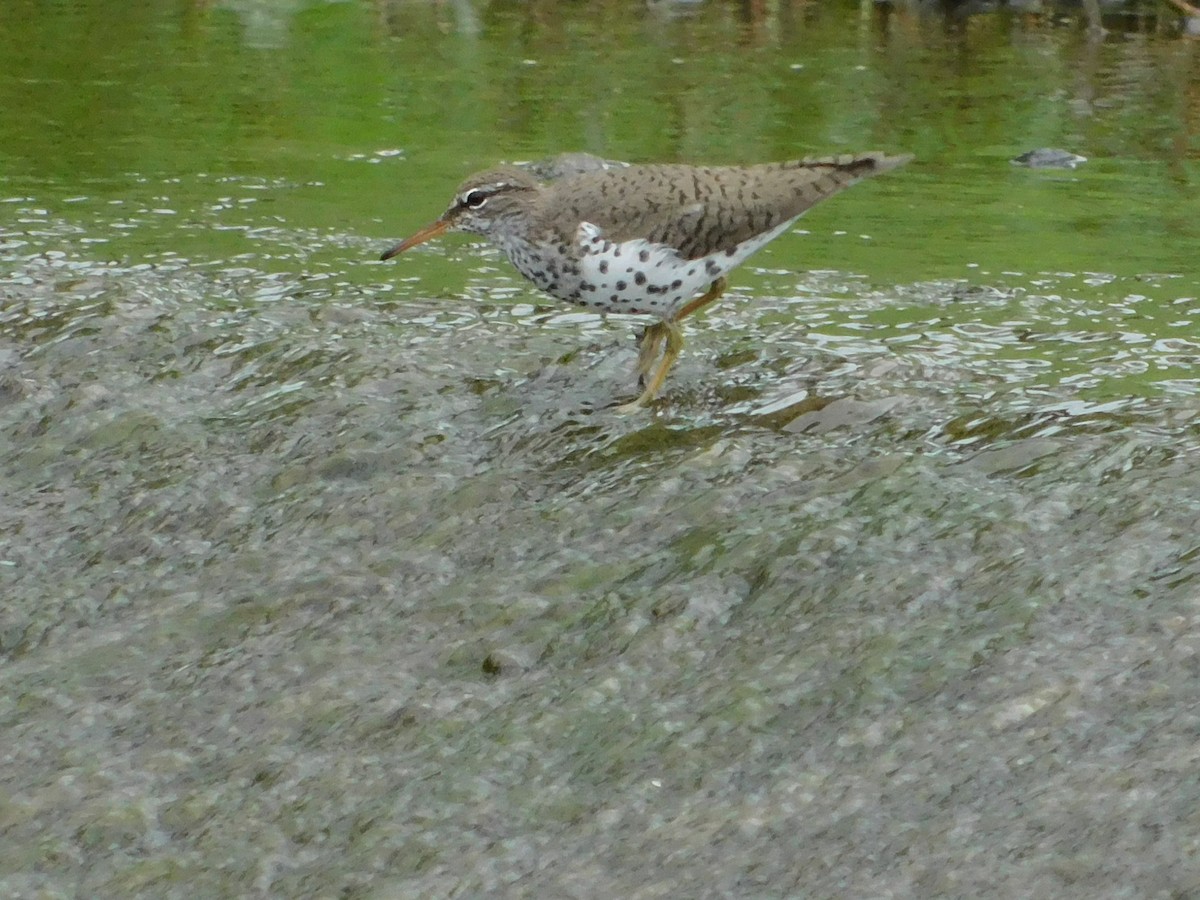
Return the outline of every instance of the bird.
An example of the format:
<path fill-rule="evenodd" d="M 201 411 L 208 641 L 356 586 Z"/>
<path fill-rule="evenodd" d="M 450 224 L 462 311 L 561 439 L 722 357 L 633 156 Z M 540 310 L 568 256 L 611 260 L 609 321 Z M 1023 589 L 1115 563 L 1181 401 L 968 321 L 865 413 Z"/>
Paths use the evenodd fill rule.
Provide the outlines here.
<path fill-rule="evenodd" d="M 471 175 L 459 185 L 448 208 L 438 219 L 388 249 L 380 258 L 385 261 L 450 231 L 481 235 L 499 248 L 523 277 L 557 299 L 602 313 L 643 314 L 657 319 L 642 333 L 636 370 L 642 391 L 636 400 L 619 408 L 626 413 L 645 407 L 657 397 L 683 346 L 681 320 L 714 302 L 727 287 L 727 274 L 766 244 L 784 233 L 809 208 L 854 184 L 907 163 L 912 155 L 873 151 L 744 166 L 698 166 L 683 164 L 625 164 L 583 154 L 563 154 L 564 163 L 533 169 L 503 165 Z"/>

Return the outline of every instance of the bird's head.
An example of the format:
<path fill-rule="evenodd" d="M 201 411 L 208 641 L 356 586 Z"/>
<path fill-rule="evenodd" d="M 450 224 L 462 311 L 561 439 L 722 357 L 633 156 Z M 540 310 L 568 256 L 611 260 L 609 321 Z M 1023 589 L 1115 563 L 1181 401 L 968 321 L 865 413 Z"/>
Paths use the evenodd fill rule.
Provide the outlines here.
<path fill-rule="evenodd" d="M 538 182 L 517 168 L 502 168 L 473 175 L 461 184 L 456 192 L 455 199 L 439 219 L 397 244 L 382 255 L 381 259 L 387 260 L 414 246 L 451 231 L 464 231 L 492 238 L 526 217 L 539 188 Z"/>

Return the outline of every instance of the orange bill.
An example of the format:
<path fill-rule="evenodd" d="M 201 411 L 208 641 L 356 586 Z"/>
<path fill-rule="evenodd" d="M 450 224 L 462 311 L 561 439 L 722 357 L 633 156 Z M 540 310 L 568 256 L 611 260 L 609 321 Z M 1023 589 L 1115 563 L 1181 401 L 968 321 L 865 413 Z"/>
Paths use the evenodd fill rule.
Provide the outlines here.
<path fill-rule="evenodd" d="M 399 254 L 416 245 L 440 236 L 447 230 L 449 223 L 440 219 L 392 247 L 380 256 L 381 260 L 387 260 Z"/>

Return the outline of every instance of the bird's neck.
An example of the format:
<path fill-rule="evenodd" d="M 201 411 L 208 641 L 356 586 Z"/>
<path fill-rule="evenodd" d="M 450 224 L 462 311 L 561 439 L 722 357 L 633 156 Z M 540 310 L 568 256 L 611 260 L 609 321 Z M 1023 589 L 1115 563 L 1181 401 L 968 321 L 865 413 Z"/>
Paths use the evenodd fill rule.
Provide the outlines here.
<path fill-rule="evenodd" d="M 544 241 L 538 238 L 534 224 L 529 217 L 516 217 L 503 223 L 502 227 L 495 228 L 489 236 L 489 240 L 510 258 L 538 252 Z"/>

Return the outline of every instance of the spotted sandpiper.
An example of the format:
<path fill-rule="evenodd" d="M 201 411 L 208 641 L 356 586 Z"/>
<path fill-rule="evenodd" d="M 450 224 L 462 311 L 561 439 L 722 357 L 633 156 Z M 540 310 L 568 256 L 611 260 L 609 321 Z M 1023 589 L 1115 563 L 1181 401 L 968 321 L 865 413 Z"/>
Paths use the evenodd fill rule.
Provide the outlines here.
<path fill-rule="evenodd" d="M 658 393 L 683 344 L 680 320 L 717 299 L 726 287 L 726 274 L 771 240 L 784 233 L 807 209 L 862 179 L 885 172 L 908 161 L 912 157 L 873 152 L 740 167 L 697 167 L 686 165 L 621 165 L 590 157 L 596 164 L 571 164 L 555 181 L 541 182 L 521 168 L 505 166 L 472 175 L 459 186 L 452 204 L 439 219 L 382 254 L 384 260 L 451 230 L 481 234 L 499 247 L 522 275 L 556 298 L 601 312 L 645 314 L 659 318 L 642 336 L 637 371 L 644 391 L 627 409 L 647 405 Z"/>

